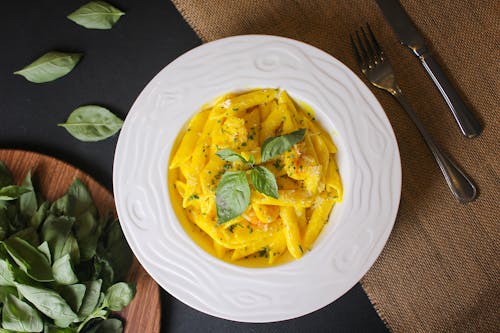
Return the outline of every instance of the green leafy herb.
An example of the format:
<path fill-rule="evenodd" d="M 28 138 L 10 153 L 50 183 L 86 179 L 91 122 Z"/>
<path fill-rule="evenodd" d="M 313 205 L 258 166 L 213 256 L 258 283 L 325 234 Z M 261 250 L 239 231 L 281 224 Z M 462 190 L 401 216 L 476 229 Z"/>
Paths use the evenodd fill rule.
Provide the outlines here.
<path fill-rule="evenodd" d="M 4 246 L 9 254 L 19 267 L 34 280 L 44 282 L 53 281 L 53 277 L 50 265 L 45 255 L 26 241 L 17 237 L 13 237 L 3 242 Z"/>
<path fill-rule="evenodd" d="M 31 189 L 20 186 L 14 185 L 7 185 L 9 186 L 2 187 L 0 190 L 0 200 L 8 201 L 17 199 L 18 198 L 23 194 L 24 194 L 31 191 L 29 190 Z"/>
<path fill-rule="evenodd" d="M 216 206 L 218 223 L 224 223 L 242 214 L 247 208 L 250 202 L 250 188 L 244 171 L 227 171 L 223 174 L 216 191 Z"/>
<path fill-rule="evenodd" d="M 102 280 L 99 279 L 85 283 L 86 289 L 84 297 L 80 308 L 78 312 L 79 319 L 82 320 L 89 316 L 93 311 L 97 307 L 101 290 Z"/>
<path fill-rule="evenodd" d="M 52 271 L 54 279 L 56 282 L 62 285 L 69 285 L 77 283 L 78 279 L 76 275 L 73 270 L 71 263 L 69 254 L 67 254 L 62 257 L 56 260 L 55 261 L 52 266 Z"/>
<path fill-rule="evenodd" d="M 13 286 L 15 285 L 14 281 L 14 277 L 13 270 L 12 266 L 7 259 L 0 259 L 0 286 Z"/>
<path fill-rule="evenodd" d="M 55 324 L 63 328 L 68 327 L 73 321 L 77 319 L 77 315 L 72 310 L 65 300 L 56 292 L 52 290 L 30 286 L 28 285 L 18 284 L 17 288 L 20 293 L 41 312 L 51 319 L 54 319 Z"/>
<path fill-rule="evenodd" d="M 106 2 L 102 1 L 91 1 L 78 9 L 67 16 L 68 19 L 88 29 L 99 29 L 103 30 L 110 29 L 125 13 Z"/>
<path fill-rule="evenodd" d="M 135 286 L 124 282 L 118 282 L 107 289 L 104 300 L 104 306 L 108 308 L 113 311 L 121 311 L 124 307 L 128 305 L 133 298 L 135 294 Z"/>
<path fill-rule="evenodd" d="M 262 146 L 262 151 L 261 156 L 262 162 L 266 162 L 282 154 L 293 147 L 296 143 L 300 142 L 304 137 L 307 129 L 300 129 L 288 134 L 269 138 L 265 140 Z"/>
<path fill-rule="evenodd" d="M 24 332 L 41 332 L 43 329 L 43 321 L 37 310 L 35 310 L 32 306 L 13 295 L 8 295 L 2 311 L 2 328 L 10 330 Z"/>
<path fill-rule="evenodd" d="M 123 325 L 121 321 L 115 318 L 110 318 L 102 320 L 99 321 L 94 325 L 88 329 L 85 330 L 85 333 L 119 333 L 123 332 Z"/>
<path fill-rule="evenodd" d="M 86 142 L 94 142 L 103 140 L 110 137 L 116 133 L 121 129 L 124 120 L 122 120 L 105 108 L 97 105 L 87 105 L 75 109 L 70 115 L 65 123 L 58 124 L 58 126 L 64 127 L 71 135 L 80 140 Z"/>
<path fill-rule="evenodd" d="M 4 161 L 0 161 L 0 188 L 2 188 L 9 185 L 13 185 L 14 181 L 13 177 L 10 171 L 7 167 L 3 162 Z"/>
<path fill-rule="evenodd" d="M 28 172 L 22 184 L 23 188 L 29 190 L 25 193 L 19 196 L 19 209 L 20 213 L 24 218 L 28 218 L 35 214 L 38 208 L 37 197 L 32 182 L 31 172 Z"/>
<path fill-rule="evenodd" d="M 69 73 L 81 59 L 82 55 L 81 53 L 69 53 L 53 51 L 45 54 L 29 65 L 18 71 L 13 73 L 24 76 L 28 81 L 36 83 L 43 83 L 55 80 Z"/>
<path fill-rule="evenodd" d="M 251 170 L 250 174 L 252 183 L 256 190 L 270 197 L 277 199 L 278 197 L 278 188 L 274 174 L 266 168 L 262 166 L 257 166 Z"/>
<path fill-rule="evenodd" d="M 85 284 L 74 284 L 72 285 L 64 285 L 59 287 L 59 294 L 63 297 L 74 312 L 78 313 L 83 301 L 85 295 L 86 289 Z"/>
<path fill-rule="evenodd" d="M 216 152 L 216 155 L 222 159 L 231 162 L 241 162 L 245 164 L 249 163 L 244 157 L 230 149 L 223 149 Z"/>

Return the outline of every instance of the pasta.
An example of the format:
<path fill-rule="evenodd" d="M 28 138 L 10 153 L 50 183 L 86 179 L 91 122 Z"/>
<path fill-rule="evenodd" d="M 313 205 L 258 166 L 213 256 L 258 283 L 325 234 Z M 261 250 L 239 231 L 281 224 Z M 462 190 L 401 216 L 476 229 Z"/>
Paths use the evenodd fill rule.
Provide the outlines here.
<path fill-rule="evenodd" d="M 342 200 L 343 189 L 335 157 L 337 149 L 327 132 L 323 130 L 315 120 L 313 111 L 306 106 L 295 103 L 284 90 L 272 89 L 259 89 L 236 94 L 227 94 L 207 105 L 191 119 L 178 138 L 170 159 L 168 184 L 175 211 L 189 235 L 208 252 L 219 258 L 236 264 L 266 266 L 301 258 L 305 252 L 310 250 L 324 226 L 335 203 Z M 221 223 L 218 214 L 220 201 L 216 194 L 225 172 L 244 171 L 248 173 L 255 165 L 260 165 L 274 176 L 277 189 L 277 198 L 263 192 L 254 183 L 250 190 L 248 206 L 242 214 Z M 270 139 L 305 129 L 302 139 L 282 153 L 267 161 L 262 149 Z M 218 155 L 222 149 L 236 152 L 240 157 L 233 159 L 224 159 Z"/>

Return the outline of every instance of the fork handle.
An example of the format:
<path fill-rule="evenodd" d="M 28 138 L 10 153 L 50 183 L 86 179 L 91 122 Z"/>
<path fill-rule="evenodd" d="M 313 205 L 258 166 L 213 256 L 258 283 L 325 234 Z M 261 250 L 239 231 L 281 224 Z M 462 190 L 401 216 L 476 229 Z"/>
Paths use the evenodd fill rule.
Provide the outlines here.
<path fill-rule="evenodd" d="M 479 121 L 471 111 L 465 104 L 463 100 L 459 95 L 457 91 L 448 79 L 440 66 L 431 53 L 426 52 L 418 56 L 421 61 L 423 66 L 431 78 L 445 100 L 457 123 L 463 135 L 469 138 L 477 137 L 482 131 L 482 127 Z"/>
<path fill-rule="evenodd" d="M 402 94 L 400 88 L 392 92 L 392 94 L 403 107 L 420 132 L 425 142 L 432 153 L 450 189 L 455 197 L 462 203 L 466 203 L 475 200 L 477 192 L 475 186 L 473 183 L 465 174 L 441 149 L 434 141 Z"/>

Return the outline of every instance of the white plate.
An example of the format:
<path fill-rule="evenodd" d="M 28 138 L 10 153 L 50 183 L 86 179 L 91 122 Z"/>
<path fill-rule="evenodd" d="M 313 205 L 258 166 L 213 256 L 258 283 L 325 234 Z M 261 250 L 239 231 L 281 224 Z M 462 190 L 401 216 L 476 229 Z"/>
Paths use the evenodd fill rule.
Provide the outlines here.
<path fill-rule="evenodd" d="M 285 38 L 260 35 L 247 35 L 227 38 L 205 44 L 186 53 L 164 68 L 143 90 L 127 116 L 119 138 L 115 155 L 113 182 L 118 214 L 127 239 L 138 260 L 159 285 L 181 301 L 198 310 L 218 317 L 245 322 L 268 322 L 294 318 L 314 311 L 336 300 L 356 284 L 369 269 L 380 253 L 393 227 L 400 199 L 401 185 L 401 170 L 399 152 L 392 128 L 380 104 L 362 81 L 343 64 L 328 54 L 307 44 Z M 316 111 L 316 118 L 331 134 L 338 147 L 338 163 L 345 190 L 343 203 L 336 205 L 327 224 L 310 252 L 297 261 L 271 268 L 245 268 L 226 263 L 208 254 L 192 241 L 180 225 L 173 211 L 167 188 L 167 166 L 172 147 L 179 130 L 203 104 L 226 92 L 257 87 L 273 87 L 286 89 L 293 98 L 304 101 Z"/>

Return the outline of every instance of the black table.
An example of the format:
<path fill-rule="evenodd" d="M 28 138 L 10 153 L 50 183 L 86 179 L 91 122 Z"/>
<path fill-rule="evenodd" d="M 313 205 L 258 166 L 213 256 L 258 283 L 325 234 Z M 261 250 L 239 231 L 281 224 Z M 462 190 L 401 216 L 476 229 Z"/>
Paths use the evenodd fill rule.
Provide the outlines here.
<path fill-rule="evenodd" d="M 155 74 L 181 54 L 202 43 L 170 2 L 157 0 L 144 1 L 134 0 L 117 0 L 112 3 L 127 13 L 110 31 L 88 30 L 75 24 L 65 16 L 88 1 L 83 0 L 69 1 L 9 1 L 2 4 L 2 18 L 0 22 L 0 33 L 2 44 L 0 67 L 0 148 L 26 149 L 50 155 L 68 162 L 87 172 L 109 189 L 112 190 L 112 165 L 117 136 L 97 143 L 84 143 L 76 140 L 57 124 L 65 121 L 72 110 L 81 105 L 96 104 L 105 106 L 123 118 L 140 92 Z M 375 312 L 361 286 L 357 285 L 332 304 L 313 313 L 294 320 L 265 324 L 246 324 L 219 319 L 199 312 L 185 305 L 162 290 L 162 332 L 383 332 L 387 332 L 386 328 Z M 68 75 L 51 83 L 37 84 L 27 82 L 24 78 L 11 74 L 50 50 L 81 52 L 86 54 L 77 67 Z"/>

